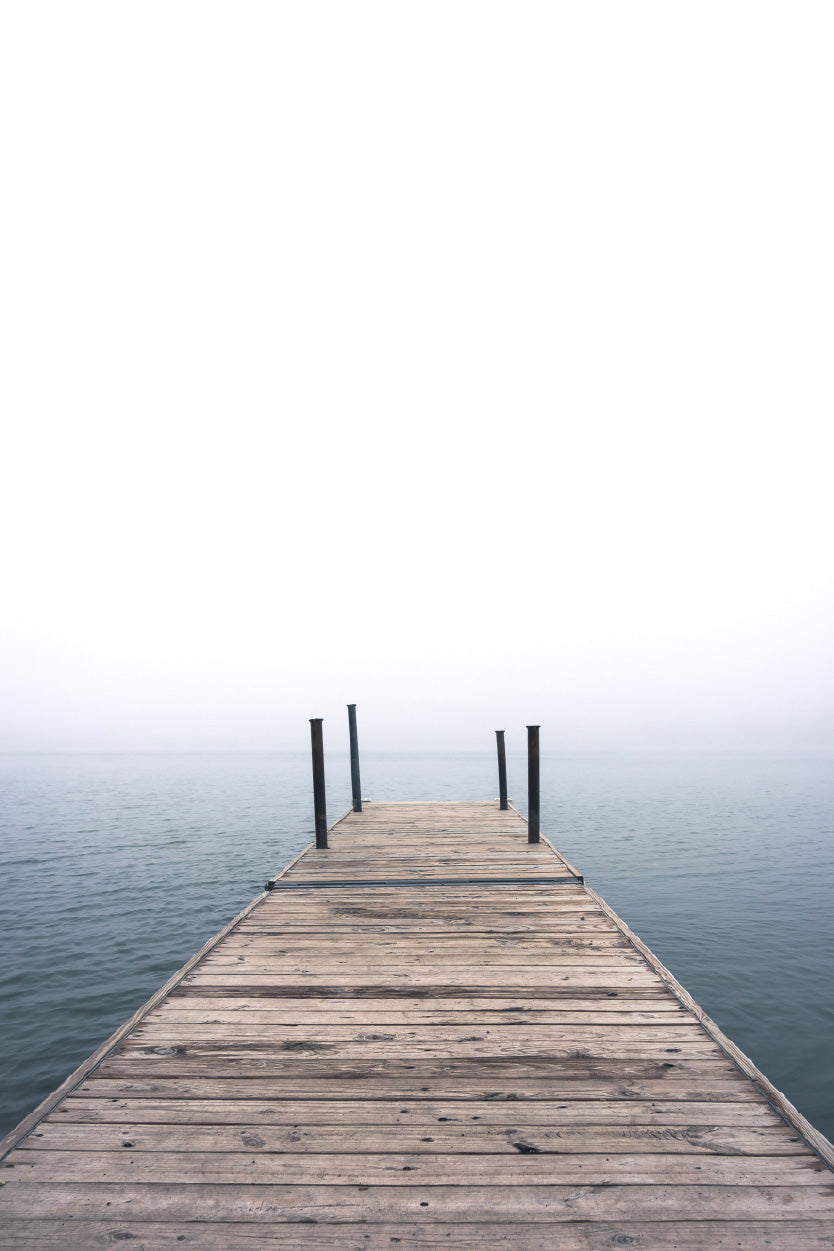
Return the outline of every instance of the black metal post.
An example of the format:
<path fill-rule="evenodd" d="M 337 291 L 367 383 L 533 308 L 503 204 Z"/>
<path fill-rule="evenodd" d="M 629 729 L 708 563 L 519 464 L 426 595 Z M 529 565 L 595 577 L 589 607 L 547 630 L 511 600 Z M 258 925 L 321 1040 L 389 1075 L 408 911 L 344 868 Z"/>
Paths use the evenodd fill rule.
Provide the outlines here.
<path fill-rule="evenodd" d="M 313 783 L 314 797 L 315 828 L 316 848 L 326 849 L 328 845 L 327 838 L 327 828 L 324 765 L 322 727 L 322 718 L 310 719 L 311 731 Z"/>
<path fill-rule="evenodd" d="M 348 704 L 350 751 L 350 758 L 353 804 L 353 812 L 362 812 L 361 790 L 356 717 L 356 704 Z"/>
<path fill-rule="evenodd" d="M 506 761 L 504 735 L 506 733 L 502 730 L 496 730 L 498 762 L 499 788 L 499 805 L 501 810 L 508 810 L 507 785 Z"/>
<path fill-rule="evenodd" d="M 540 777 L 539 754 L 539 725 L 527 726 L 528 742 L 528 843 L 538 843 L 540 839 Z"/>

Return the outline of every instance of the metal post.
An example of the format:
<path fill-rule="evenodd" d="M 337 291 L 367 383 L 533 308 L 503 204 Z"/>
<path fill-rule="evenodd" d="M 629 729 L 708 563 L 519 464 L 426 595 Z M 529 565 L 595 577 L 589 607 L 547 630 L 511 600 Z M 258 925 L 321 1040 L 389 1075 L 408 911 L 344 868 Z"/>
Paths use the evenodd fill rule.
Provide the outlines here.
<path fill-rule="evenodd" d="M 316 848 L 326 849 L 328 845 L 327 838 L 327 828 L 324 765 L 322 727 L 322 718 L 310 719 L 311 731 L 315 826 Z"/>
<path fill-rule="evenodd" d="M 528 742 L 528 843 L 538 843 L 540 839 L 540 779 L 539 756 L 539 725 L 527 726 Z"/>
<path fill-rule="evenodd" d="M 506 733 L 502 730 L 496 730 L 498 762 L 499 788 L 499 804 L 501 810 L 508 810 L 507 785 L 506 761 L 504 735 Z"/>
<path fill-rule="evenodd" d="M 356 717 L 356 704 L 348 704 L 350 751 L 350 758 L 353 804 L 353 812 L 362 812 L 361 790 Z"/>

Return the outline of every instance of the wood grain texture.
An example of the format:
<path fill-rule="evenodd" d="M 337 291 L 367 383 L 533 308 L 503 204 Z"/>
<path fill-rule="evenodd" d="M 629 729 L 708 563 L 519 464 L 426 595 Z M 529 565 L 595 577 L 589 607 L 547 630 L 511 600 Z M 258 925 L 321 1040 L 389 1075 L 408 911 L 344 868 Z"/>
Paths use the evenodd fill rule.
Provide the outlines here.
<path fill-rule="evenodd" d="M 104 1247 L 124 1240 L 143 1247 L 546 1247 L 817 1248 L 834 1246 L 834 1184 L 825 1141 L 801 1120 L 699 1009 L 652 955 L 546 840 L 531 847 L 521 814 L 493 803 L 366 804 L 331 827 L 328 850 L 306 849 L 278 878 L 299 888 L 266 892 L 207 946 L 10 1137 L 0 1172 L 0 1242 L 6 1247 Z"/>
<path fill-rule="evenodd" d="M 222 1221 L 150 1221 L 20 1220 L 8 1229 L 3 1245 L 14 1251 L 53 1251 L 57 1247 L 111 1248 L 126 1240 L 144 1250 L 194 1248 L 200 1251 L 233 1251 L 239 1247 L 254 1251 L 314 1247 L 322 1251 L 389 1251 L 398 1246 L 427 1251 L 499 1246 L 518 1251 L 590 1251 L 627 1246 L 638 1251 L 702 1251 L 759 1251 L 767 1247 L 787 1251 L 831 1251 L 830 1225 L 822 1220 L 743 1221 L 704 1220 L 646 1222 L 633 1220 L 553 1222 L 475 1221 L 468 1223 L 429 1222 L 418 1217 L 406 1223 L 330 1223 L 322 1219 L 274 1224 Z"/>

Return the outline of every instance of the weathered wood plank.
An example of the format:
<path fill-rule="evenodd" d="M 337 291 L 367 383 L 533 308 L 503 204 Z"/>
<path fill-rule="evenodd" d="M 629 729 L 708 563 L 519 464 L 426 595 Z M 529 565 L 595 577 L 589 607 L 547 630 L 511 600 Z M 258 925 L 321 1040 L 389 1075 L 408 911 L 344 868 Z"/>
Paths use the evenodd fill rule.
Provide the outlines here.
<path fill-rule="evenodd" d="M 512 988 L 517 996 L 532 987 L 537 998 L 546 987 L 562 986 L 575 995 L 579 988 L 602 988 L 609 990 L 654 987 L 662 991 L 663 983 L 653 972 L 638 964 L 622 968 L 610 965 L 599 967 L 564 965 L 557 969 L 521 965 L 483 964 L 477 967 L 470 965 L 447 966 L 443 964 L 422 965 L 417 961 L 404 966 L 381 968 L 369 962 L 348 968 L 337 968 L 329 961 L 314 969 L 292 962 L 281 966 L 281 972 L 245 969 L 240 964 L 236 973 L 203 965 L 183 979 L 183 986 L 274 986 L 332 984 L 337 977 L 339 987 L 357 986 L 380 988 L 404 983 L 414 995 L 414 988 L 424 986 L 466 987 L 467 994 L 479 989 L 488 995 L 503 987 Z"/>
<path fill-rule="evenodd" d="M 467 1099 L 442 1101 L 427 1099 L 387 1100 L 378 1098 L 336 1099 L 270 1098 L 202 1098 L 199 1089 L 172 1092 L 170 1098 L 112 1094 L 113 1083 L 104 1082 L 105 1090 L 100 1097 L 73 1095 L 63 1102 L 37 1132 L 59 1124 L 88 1125 L 236 1125 L 288 1126 L 294 1128 L 365 1126 L 419 1127 L 420 1135 L 448 1125 L 457 1133 L 474 1128 L 534 1126 L 564 1130 L 575 1126 L 605 1128 L 697 1127 L 710 1130 L 777 1129 L 782 1136 L 795 1137 L 795 1133 L 770 1106 L 758 1100 L 714 1102 L 687 1100 L 636 1099 L 556 1100 L 525 1099 L 516 1101 Z M 235 1089 L 240 1097 L 240 1082 Z"/>
<path fill-rule="evenodd" d="M 243 1042 L 264 1040 L 280 1047 L 286 1039 L 296 1043 L 305 1040 L 339 1043 L 376 1042 L 403 1044 L 409 1046 L 469 1043 L 510 1044 L 514 1050 L 522 1040 L 534 1051 L 540 1050 L 540 1044 L 597 1042 L 614 1043 L 621 1039 L 628 1043 L 691 1042 L 705 1043 L 712 1049 L 719 1051 L 701 1026 L 686 1017 L 673 1019 L 671 1023 L 644 1024 L 629 1017 L 628 1022 L 592 1024 L 542 1024 L 529 1021 L 524 1016 L 509 1023 L 487 1023 L 474 1027 L 469 1020 L 463 1022 L 393 1025 L 379 1031 L 370 1020 L 359 1026 L 332 1021 L 332 1017 L 309 1024 L 295 1024 L 271 1021 L 264 1025 L 243 1021 L 231 1014 L 232 1022 L 176 1022 L 155 1017 L 133 1031 L 131 1040 L 165 1037 L 175 1040 L 237 1039 Z"/>
<path fill-rule="evenodd" d="M 314 961 L 326 971 L 335 970 L 367 971 L 382 958 L 386 967 L 396 970 L 409 970 L 416 965 L 423 967 L 442 967 L 457 971 L 502 967 L 519 969 L 526 974 L 551 973 L 556 969 L 600 971 L 608 968 L 619 973 L 644 972 L 644 967 L 638 956 L 630 950 L 618 951 L 605 950 L 565 951 L 555 950 L 546 957 L 546 969 L 530 967 L 534 957 L 525 958 L 525 953 L 513 946 L 503 950 L 484 949 L 480 954 L 451 953 L 447 956 L 435 949 L 422 953 L 418 945 L 390 952 L 387 959 L 383 950 L 375 962 L 372 944 L 357 944 L 356 950 L 343 952 L 322 947 L 320 955 L 314 950 L 280 952 L 282 969 L 289 973 L 305 968 Z M 207 972 L 218 971 L 269 973 L 275 965 L 275 957 L 262 953 L 232 948 L 214 958 L 207 958 L 202 966 Z M 646 980 L 652 981 L 650 973 Z"/>
<path fill-rule="evenodd" d="M 356 1222 L 332 1224 L 321 1220 L 275 1225 L 221 1221 L 157 1221 L 127 1220 L 122 1216 L 118 1221 L 16 1220 L 5 1225 L 3 1244 L 12 1250 L 49 1251 L 56 1246 L 86 1248 L 107 1247 L 127 1240 L 144 1249 L 196 1247 L 203 1251 L 228 1251 L 235 1248 L 263 1249 L 313 1247 L 323 1251 L 377 1251 L 398 1246 L 425 1251 L 502 1246 L 518 1251 L 598 1251 L 602 1248 L 626 1246 L 642 1251 L 758 1251 L 767 1246 L 784 1251 L 831 1251 L 830 1223 L 816 1220 L 743 1221 L 706 1220 L 645 1222 L 632 1221 L 518 1222 L 427 1223 L 417 1218 L 405 1224 Z"/>
<path fill-rule="evenodd" d="M 587 1007 L 562 1012 L 559 1007 L 535 1008 L 512 1006 L 484 1008 L 436 1007 L 433 1002 L 405 1001 L 410 1007 L 398 1007 L 395 1000 L 366 1000 L 367 1008 L 357 1007 L 353 1000 L 322 1000 L 311 1007 L 308 1000 L 240 1000 L 240 1007 L 232 1007 L 222 998 L 185 1000 L 178 998 L 161 1007 L 154 1026 L 164 1021 L 192 1024 L 242 1021 L 263 1025 L 314 1025 L 319 1021 L 328 1021 L 337 1025 L 453 1025 L 464 1020 L 470 1025 L 511 1025 L 528 1021 L 533 1025 L 689 1025 L 689 1019 L 682 1010 L 669 1007 L 649 1012 L 638 1006 L 618 1011 L 618 1000 L 589 1012 Z"/>
<path fill-rule="evenodd" d="M 321 938 L 323 925 L 327 925 L 327 933 L 338 938 L 349 938 L 354 935 L 390 937 L 427 935 L 437 941 L 460 935 L 475 939 L 502 936 L 545 940 L 567 935 L 591 938 L 610 936 L 610 926 L 598 917 L 582 917 L 570 916 L 530 918 L 531 914 L 524 914 L 523 920 L 515 915 L 512 926 L 508 921 L 489 923 L 488 918 L 476 922 L 462 914 L 445 918 L 422 913 L 419 919 L 359 908 L 351 921 L 347 909 L 308 916 L 285 917 L 280 921 L 271 922 L 259 919 L 250 927 L 240 927 L 240 935 L 250 937 L 271 937 L 276 936 Z"/>
<path fill-rule="evenodd" d="M 471 1100 L 513 1103 L 600 1100 L 610 1102 L 638 1100 L 657 1101 L 733 1102 L 770 1108 L 755 1086 L 729 1065 L 722 1071 L 660 1066 L 620 1062 L 607 1064 L 607 1074 L 587 1071 L 588 1065 L 572 1066 L 568 1076 L 564 1071 L 529 1077 L 501 1065 L 484 1074 L 482 1063 L 476 1073 L 458 1065 L 456 1071 L 425 1074 L 423 1068 L 385 1066 L 382 1076 L 359 1066 L 347 1066 L 347 1073 L 327 1065 L 317 1071 L 307 1064 L 300 1075 L 292 1073 L 264 1078 L 256 1073 L 238 1071 L 229 1076 L 215 1076 L 198 1070 L 197 1075 L 149 1073 L 145 1067 L 121 1077 L 98 1072 L 78 1088 L 79 1095 L 115 1100 L 151 1097 L 175 1100 L 242 1098 L 249 1100 L 316 1100 L 323 1104 L 332 1100 L 397 1100 L 405 1105 L 412 1100 L 451 1100 L 463 1107 Z"/>
<path fill-rule="evenodd" d="M 581 1221 L 702 1221 L 707 1211 L 714 1220 L 783 1220 L 834 1219 L 834 1194 L 830 1185 L 805 1186 L 632 1184 L 599 1186 L 565 1185 L 411 1186 L 241 1184 L 186 1182 L 162 1182 L 157 1184 L 36 1181 L 0 1188 L 0 1219 L 16 1216 L 30 1219 L 34 1209 L 48 1214 L 50 1218 L 103 1219 L 113 1223 L 122 1220 L 226 1220 L 276 1224 L 310 1221 L 322 1222 L 431 1221 L 479 1223 L 488 1209 L 491 1220 L 558 1224 Z"/>
<path fill-rule="evenodd" d="M 458 1001 L 463 998 L 491 1001 L 502 999 L 507 1003 L 530 1002 L 560 1004 L 564 1002 L 575 1002 L 580 997 L 596 1007 L 603 1003 L 642 1000 L 654 1009 L 662 1002 L 682 1006 L 660 980 L 643 985 L 620 988 L 608 986 L 583 986 L 579 989 L 552 982 L 544 982 L 532 992 L 520 992 L 516 985 L 469 984 L 464 986 L 428 982 L 419 986 L 400 979 L 381 986 L 371 979 L 355 979 L 350 983 L 335 984 L 323 978 L 316 981 L 294 979 L 275 984 L 264 978 L 259 986 L 247 986 L 246 979 L 225 978 L 226 984 L 212 987 L 210 979 L 197 983 L 180 982 L 176 992 L 177 998 L 225 997 L 232 1003 L 238 998 L 300 998 L 312 1004 L 331 998 L 359 1001 L 385 999 L 392 1001 L 416 999 L 440 1003 Z"/>
<path fill-rule="evenodd" d="M 306 1045 L 301 1051 L 259 1052 L 242 1048 L 226 1050 L 205 1047 L 137 1048 L 129 1053 L 122 1050 L 99 1065 L 100 1076 L 150 1078 L 163 1076 L 269 1078 L 277 1083 L 293 1079 L 316 1080 L 330 1084 L 346 1079 L 355 1082 L 378 1078 L 399 1079 L 406 1088 L 416 1082 L 427 1084 L 465 1080 L 497 1083 L 497 1089 L 511 1094 L 527 1078 L 567 1083 L 591 1077 L 625 1084 L 634 1079 L 662 1079 L 665 1075 L 709 1082 L 734 1075 L 733 1065 L 725 1059 L 706 1057 L 669 1059 L 647 1057 L 638 1051 L 632 1056 L 557 1055 L 543 1054 L 501 1057 L 395 1056 L 388 1058 L 373 1054 L 349 1058 L 316 1051 L 315 1045 Z"/>
<path fill-rule="evenodd" d="M 313 1185 L 382 1185 L 468 1189 L 472 1186 L 637 1185 L 741 1186 L 820 1187 L 828 1196 L 834 1217 L 834 1187 L 829 1169 L 806 1153 L 774 1155 L 639 1153 L 591 1153 L 527 1152 L 418 1154 L 272 1153 L 255 1143 L 248 1152 L 137 1150 L 127 1139 L 119 1151 L 20 1149 L 12 1161 L 0 1165 L 0 1179 L 15 1171 L 26 1186 L 42 1179 L 73 1184 L 85 1181 L 120 1184 L 158 1183 Z"/>
<path fill-rule="evenodd" d="M 544 937 L 540 934 L 527 936 L 502 932 L 474 936 L 447 935 L 440 939 L 417 935 L 390 937 L 363 933 L 314 935 L 238 936 L 225 946 L 225 956 L 254 953 L 270 958 L 289 954 L 322 956 L 339 954 L 353 956 L 366 950 L 384 955 L 416 952 L 423 956 L 436 955 L 444 960 L 459 956 L 471 957 L 498 949 L 510 952 L 517 958 L 556 961 L 561 954 L 574 955 L 578 953 L 615 953 L 618 960 L 621 953 L 631 962 L 639 960 L 632 946 L 620 935 L 603 934 L 587 935 L 578 934 L 575 929 L 557 936 Z"/>
<path fill-rule="evenodd" d="M 597 1154 L 709 1155 L 718 1157 L 806 1155 L 807 1149 L 797 1134 L 783 1123 L 765 1127 L 723 1126 L 683 1122 L 648 1125 L 530 1125 L 521 1115 L 505 1126 L 457 1120 L 421 1124 L 401 1115 L 395 1123 L 386 1121 L 319 1125 L 296 1122 L 283 1126 L 256 1124 L 183 1124 L 176 1120 L 154 1126 L 132 1121 L 89 1124 L 44 1122 L 22 1145 L 21 1151 L 123 1152 L 128 1141 L 136 1152 L 253 1152 L 335 1155 L 433 1155 L 466 1154 L 512 1156 L 516 1153 Z"/>

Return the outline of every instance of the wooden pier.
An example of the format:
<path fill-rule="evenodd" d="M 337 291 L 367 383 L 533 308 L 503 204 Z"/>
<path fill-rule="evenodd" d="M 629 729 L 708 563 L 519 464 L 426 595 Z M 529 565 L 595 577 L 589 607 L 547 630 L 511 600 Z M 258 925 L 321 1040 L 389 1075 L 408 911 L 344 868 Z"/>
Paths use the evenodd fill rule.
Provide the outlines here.
<path fill-rule="evenodd" d="M 830 1144 L 809 1126 L 702 1013 L 670 975 L 546 840 L 529 844 L 526 820 L 496 803 L 366 803 L 327 831 L 327 849 L 311 846 L 5 1141 L 0 1191 L 0 1246 L 17 1248 L 77 1247 L 314 1248 L 447 1247 L 578 1248 L 829 1248 L 834 1247 L 834 1155 Z"/>

